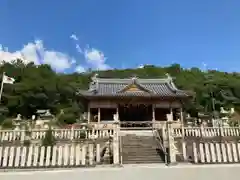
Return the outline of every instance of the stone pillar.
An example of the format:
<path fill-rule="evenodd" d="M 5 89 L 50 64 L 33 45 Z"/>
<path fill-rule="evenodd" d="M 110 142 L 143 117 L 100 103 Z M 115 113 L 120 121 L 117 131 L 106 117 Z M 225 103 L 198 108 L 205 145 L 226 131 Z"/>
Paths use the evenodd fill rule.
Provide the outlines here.
<path fill-rule="evenodd" d="M 115 124 L 114 128 L 113 143 L 113 161 L 114 165 L 118 165 L 120 164 L 119 155 L 119 125 L 117 124 Z"/>
<path fill-rule="evenodd" d="M 184 124 L 183 115 L 182 108 L 180 108 L 180 120 L 181 124 L 182 138 L 182 149 L 184 161 L 186 161 L 187 160 L 186 151 L 185 137 Z"/>
<path fill-rule="evenodd" d="M 98 123 L 100 123 L 101 117 L 101 110 L 102 109 L 98 108 Z"/>
<path fill-rule="evenodd" d="M 173 132 L 172 125 L 172 121 L 168 121 L 167 123 L 168 131 L 168 139 L 169 147 L 168 145 L 169 149 L 169 161 L 171 162 L 168 162 L 172 165 L 176 164 L 176 150 L 174 139 L 172 132 Z"/>

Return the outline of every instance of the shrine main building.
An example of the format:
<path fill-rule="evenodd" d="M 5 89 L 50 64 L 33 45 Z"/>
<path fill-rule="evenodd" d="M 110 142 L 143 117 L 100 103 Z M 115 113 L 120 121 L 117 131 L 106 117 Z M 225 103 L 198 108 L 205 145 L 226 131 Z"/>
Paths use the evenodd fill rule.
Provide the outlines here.
<path fill-rule="evenodd" d="M 96 75 L 93 77 L 88 90 L 84 91 L 81 90 L 77 93 L 85 100 L 87 108 L 87 115 L 88 123 L 99 127 L 104 126 L 111 126 L 113 123 L 118 122 L 125 128 L 135 126 L 135 127 L 140 126 L 145 123 L 151 125 L 156 125 L 160 126 L 167 122 L 167 114 L 170 114 L 177 127 L 183 121 L 182 112 L 182 108 L 183 102 L 192 97 L 187 91 L 180 90 L 176 87 L 171 77 L 167 73 L 167 78 L 159 79 L 142 79 L 135 77 L 126 79 L 122 79 L 100 78 Z"/>

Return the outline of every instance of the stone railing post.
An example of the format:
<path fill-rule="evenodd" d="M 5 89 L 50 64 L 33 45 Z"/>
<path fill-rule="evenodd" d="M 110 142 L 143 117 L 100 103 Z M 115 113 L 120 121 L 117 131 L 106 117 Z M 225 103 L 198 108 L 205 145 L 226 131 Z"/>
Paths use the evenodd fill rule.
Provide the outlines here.
<path fill-rule="evenodd" d="M 174 140 L 173 133 L 172 122 L 170 121 L 168 121 L 167 124 L 168 140 L 169 146 L 168 144 L 169 150 L 169 162 L 170 160 L 169 164 L 172 165 L 176 164 L 176 149 Z"/>
<path fill-rule="evenodd" d="M 120 164 L 119 157 L 119 132 L 120 128 L 119 127 L 119 123 L 115 123 L 114 126 L 113 142 L 113 163 L 114 165 L 118 165 Z"/>
<path fill-rule="evenodd" d="M 201 134 L 201 138 L 207 136 L 205 134 L 205 130 L 202 124 L 200 127 Z"/>
<path fill-rule="evenodd" d="M 168 127 L 167 122 L 166 124 L 162 126 L 162 135 L 163 143 L 164 147 L 168 147 L 168 134 L 167 136 L 168 132 Z"/>
<path fill-rule="evenodd" d="M 220 137 L 221 137 L 225 136 L 225 134 L 223 126 L 221 126 L 219 127 Z"/>

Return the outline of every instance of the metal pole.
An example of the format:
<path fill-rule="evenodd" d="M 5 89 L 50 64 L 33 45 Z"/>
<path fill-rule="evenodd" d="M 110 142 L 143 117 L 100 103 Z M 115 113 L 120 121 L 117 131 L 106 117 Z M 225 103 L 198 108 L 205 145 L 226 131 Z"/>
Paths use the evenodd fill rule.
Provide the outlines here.
<path fill-rule="evenodd" d="M 0 92 L 0 105 L 1 103 L 1 102 L 3 90 L 4 81 L 2 80 L 4 80 L 5 72 L 3 72 L 2 77 L 1 87 Z"/>

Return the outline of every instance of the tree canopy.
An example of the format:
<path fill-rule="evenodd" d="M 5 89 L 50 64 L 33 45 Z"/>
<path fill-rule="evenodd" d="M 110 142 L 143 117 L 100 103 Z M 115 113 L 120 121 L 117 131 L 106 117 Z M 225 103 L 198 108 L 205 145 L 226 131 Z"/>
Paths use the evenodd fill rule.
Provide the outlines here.
<path fill-rule="evenodd" d="M 81 103 L 77 97 L 76 92 L 79 89 L 87 89 L 92 76 L 95 72 L 91 71 L 87 73 L 60 74 L 53 71 L 49 65 L 34 65 L 33 63 L 25 64 L 20 60 L 17 60 L 10 63 L 3 62 L 0 68 L 0 73 L 6 72 L 7 76 L 15 78 L 15 82 L 13 85 L 5 84 L 4 87 L 1 105 L 8 109 L 7 116 L 14 117 L 19 114 L 29 119 L 39 109 L 50 109 L 53 114 L 57 115 L 62 108 L 71 118 L 78 117 L 82 111 Z M 167 67 L 145 66 L 144 68 L 118 70 L 118 69 L 96 72 L 98 73 L 100 77 L 111 78 L 128 78 L 134 75 L 140 78 L 163 78 L 167 72 L 173 77 L 175 83 L 179 89 L 194 91 L 196 95 L 191 105 L 187 107 L 188 111 L 199 109 L 208 112 L 213 110 L 211 98 L 214 98 L 214 104 L 216 104 L 216 110 L 219 110 L 221 106 L 231 106 L 233 103 L 236 108 L 238 108 L 240 93 L 240 77 L 238 72 L 229 73 L 212 70 L 205 72 L 202 71 L 198 68 L 194 67 L 190 69 L 184 69 L 178 64 L 172 64 L 171 66 Z"/>

